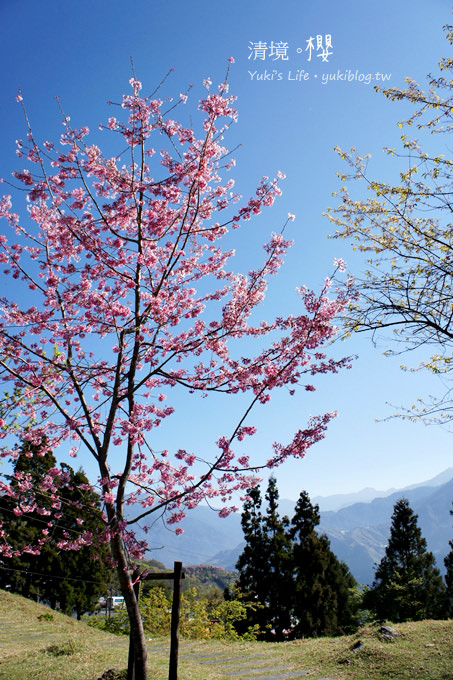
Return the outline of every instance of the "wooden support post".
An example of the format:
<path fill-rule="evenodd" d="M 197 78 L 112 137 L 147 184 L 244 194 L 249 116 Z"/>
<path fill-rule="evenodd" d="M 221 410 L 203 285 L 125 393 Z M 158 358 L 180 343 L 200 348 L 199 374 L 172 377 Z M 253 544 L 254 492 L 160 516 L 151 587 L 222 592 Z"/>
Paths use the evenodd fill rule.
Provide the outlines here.
<path fill-rule="evenodd" d="M 181 562 L 174 562 L 174 571 L 161 573 L 154 572 L 147 575 L 143 580 L 163 580 L 170 579 L 174 581 L 171 626 L 170 657 L 169 666 L 169 680 L 177 680 L 178 653 L 179 645 L 179 620 L 180 608 L 181 586 L 181 580 L 185 578 Z M 134 646 L 133 648 L 132 634 L 130 635 L 127 680 L 135 680 Z M 134 591 L 138 602 L 139 594 L 139 582 L 134 584 Z"/>
<path fill-rule="evenodd" d="M 174 585 L 172 609 L 171 628 L 171 641 L 170 650 L 169 673 L 169 680 L 177 680 L 178 653 L 179 645 L 179 625 L 180 603 L 181 588 L 182 568 L 182 562 L 174 562 Z"/>

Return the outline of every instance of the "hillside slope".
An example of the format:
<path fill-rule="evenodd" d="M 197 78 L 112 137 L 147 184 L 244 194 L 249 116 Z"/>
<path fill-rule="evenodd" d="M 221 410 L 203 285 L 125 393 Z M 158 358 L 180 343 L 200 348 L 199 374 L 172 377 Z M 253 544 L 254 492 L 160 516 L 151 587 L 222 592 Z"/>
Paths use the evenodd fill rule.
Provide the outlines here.
<path fill-rule="evenodd" d="M 453 621 L 423 621 L 394 625 L 395 638 L 388 640 L 384 637 L 379 625 L 367 626 L 354 635 L 331 638 L 308 639 L 289 643 L 237 642 L 181 640 L 179 658 L 180 677 L 189 680 L 219 680 L 256 679 L 258 670 L 262 673 L 261 677 L 285 677 L 336 678 L 344 680 L 380 680 L 384 678 L 397 678 L 401 680 L 453 680 Z M 96 680 L 109 668 L 125 669 L 127 665 L 128 637 L 114 636 L 88 627 L 82 623 L 51 611 L 33 602 L 0 590 L 0 680 Z M 154 680 L 166 680 L 168 676 L 168 660 L 169 638 L 148 640 L 150 675 Z"/>

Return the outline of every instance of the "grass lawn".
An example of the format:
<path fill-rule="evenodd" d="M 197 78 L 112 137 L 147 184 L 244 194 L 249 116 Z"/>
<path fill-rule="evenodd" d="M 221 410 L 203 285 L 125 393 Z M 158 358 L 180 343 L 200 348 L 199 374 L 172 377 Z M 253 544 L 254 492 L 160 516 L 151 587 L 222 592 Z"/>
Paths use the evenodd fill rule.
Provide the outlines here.
<path fill-rule="evenodd" d="M 351 636 L 311 639 L 285 643 L 192 641 L 181 640 L 180 650 L 179 680 L 217 680 L 230 678 L 236 680 L 266 676 L 285 677 L 285 673 L 296 679 L 294 673 L 308 671 L 310 680 L 325 678 L 336 680 L 376 680 L 380 678 L 393 678 L 397 680 L 453 680 L 453 621 L 423 621 L 392 626 L 398 634 L 392 642 L 381 635 L 378 625 L 368 626 Z M 128 639 L 104 633 L 21 597 L 0 590 L 0 680 L 95 680 L 112 667 L 119 670 L 127 668 Z M 149 641 L 149 654 L 150 680 L 167 680 L 169 639 L 154 639 Z"/>

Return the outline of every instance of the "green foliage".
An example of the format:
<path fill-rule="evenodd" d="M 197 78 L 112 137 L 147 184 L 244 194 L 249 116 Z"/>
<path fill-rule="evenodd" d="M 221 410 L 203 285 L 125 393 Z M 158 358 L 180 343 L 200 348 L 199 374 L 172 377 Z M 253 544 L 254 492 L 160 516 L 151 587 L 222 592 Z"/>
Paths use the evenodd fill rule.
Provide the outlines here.
<path fill-rule="evenodd" d="M 254 606 L 238 600 L 211 602 L 207 599 L 199 597 L 196 589 L 191 589 L 182 595 L 181 602 L 181 611 L 180 632 L 182 637 L 188 639 L 200 639 L 235 640 L 241 638 L 251 640 L 256 639 L 257 629 L 253 626 L 249 626 L 239 635 L 234 624 L 246 620 L 248 611 Z"/>
<path fill-rule="evenodd" d="M 249 603 L 243 602 L 239 599 L 232 601 L 226 601 L 219 597 L 212 599 L 200 595 L 194 587 L 181 594 L 179 631 L 182 638 L 194 640 L 236 640 L 241 638 L 247 640 L 255 640 L 258 631 L 251 626 L 246 628 L 242 634 L 237 633 L 236 624 L 246 619 L 249 611 L 254 606 Z M 139 601 L 142 620 L 146 634 L 154 636 L 166 636 L 170 635 L 172 603 L 172 598 L 167 595 L 163 587 L 157 586 L 147 591 L 146 595 L 141 597 Z M 125 609 L 113 613 L 111 617 L 101 616 L 90 617 L 86 622 L 92 627 L 119 635 L 129 634 L 129 623 Z"/>
<path fill-rule="evenodd" d="M 444 565 L 446 570 L 445 577 L 446 588 L 447 596 L 447 613 L 451 618 L 453 615 L 453 540 L 449 541 L 450 551 L 447 555 L 444 560 Z M 450 510 L 450 515 L 453 515 L 453 510 Z"/>
<path fill-rule="evenodd" d="M 257 625 L 249 625 L 246 630 L 239 635 L 236 629 L 237 623 L 241 621 L 246 622 L 249 612 L 254 611 L 256 606 L 240 599 L 233 600 L 225 600 L 221 602 L 213 612 L 213 615 L 217 617 L 219 622 L 219 627 L 215 633 L 221 632 L 221 635 L 213 635 L 212 637 L 216 639 L 227 639 L 231 640 L 240 639 L 251 641 L 257 639 L 259 633 L 259 629 Z"/>
<path fill-rule="evenodd" d="M 266 494 L 267 508 L 266 516 L 261 514 L 261 500 L 259 488 L 252 489 L 244 506 L 242 521 L 246 545 L 237 563 L 239 572 L 238 587 L 247 599 L 255 604 L 260 603 L 251 614 L 253 623 L 259 627 L 263 638 L 276 640 L 317 635 L 340 634 L 357 628 L 359 618 L 355 581 L 345 564 L 338 561 L 330 549 L 330 544 L 326 536 L 318 536 L 315 530 L 320 520 L 318 506 L 312 506 L 306 492 L 301 493 L 291 524 L 287 517 L 279 518 L 277 510 L 278 493 L 275 480 L 271 477 Z"/>
<path fill-rule="evenodd" d="M 84 617 L 84 622 L 88 624 L 88 626 L 116 635 L 129 635 L 130 629 L 129 621 L 126 610 L 119 610 L 118 612 L 114 612 L 111 616 L 100 615 Z"/>
<path fill-rule="evenodd" d="M 389 541 L 384 556 L 376 570 L 373 584 L 364 597 L 364 605 L 368 608 L 380 619 L 386 619 L 396 622 L 429 618 L 436 619 L 443 618 L 446 614 L 446 591 L 439 571 L 435 566 L 434 556 L 426 548 L 426 543 L 417 524 L 417 516 L 413 512 L 407 500 L 403 498 L 394 505 Z"/>
<path fill-rule="evenodd" d="M 452 305 L 453 287 L 453 242 L 451 189 L 453 160 L 448 136 L 442 149 L 440 134 L 450 135 L 453 130 L 453 60 L 449 58 L 439 61 L 439 77 L 428 76 L 429 90 L 423 91 L 419 85 L 409 78 L 405 89 L 391 88 L 382 92 L 390 101 L 404 101 L 415 106 L 415 110 L 408 120 L 398 123 L 400 128 L 413 126 L 417 128 L 417 139 L 402 134 L 399 149 L 384 148 L 384 152 L 398 165 L 400 182 L 395 183 L 371 177 L 369 154 L 360 156 L 354 147 L 348 153 L 338 148 L 337 152 L 349 167 L 348 174 L 340 174 L 343 185 L 338 193 L 340 199 L 338 207 L 329 211 L 329 217 L 336 227 L 335 237 L 350 240 L 354 250 L 367 254 L 366 272 L 355 277 L 356 289 L 361 295 L 347 310 L 345 325 L 348 333 L 369 331 L 383 344 L 387 332 L 389 355 L 407 350 L 421 349 L 424 354 L 419 366 L 410 370 L 428 370 L 442 378 L 445 394 L 425 400 L 420 399 L 411 407 L 402 409 L 400 416 L 412 420 L 421 419 L 426 422 L 453 423 L 453 403 L 450 382 L 453 363 Z M 358 200 L 350 195 L 348 183 L 362 184 L 362 197 Z M 452 26 L 445 26 L 449 51 L 453 43 Z"/>
<path fill-rule="evenodd" d="M 158 586 L 151 589 L 143 596 L 139 600 L 141 613 L 144 627 L 147 633 L 159 636 L 169 635 L 171 619 L 171 609 L 172 605 L 171 596 L 168 596 L 162 587 Z"/>
<path fill-rule="evenodd" d="M 38 554 L 24 549 L 25 546 L 35 546 L 43 537 L 43 530 L 47 530 L 47 522 L 43 515 L 35 511 L 17 517 L 13 511 L 14 503 L 6 496 L 0 497 L 0 516 L 8 533 L 9 540 L 16 550 L 18 555 L 10 558 L 4 556 L 0 571 L 0 587 L 8 586 L 11 591 L 35 600 L 40 599 L 54 608 L 58 607 L 64 612 L 70 614 L 75 610 L 79 619 L 83 613 L 94 609 L 100 594 L 106 594 L 111 571 L 107 565 L 109 550 L 107 544 L 86 546 L 76 551 L 63 551 L 56 546 L 65 536 L 78 537 L 82 530 L 96 535 L 105 527 L 98 494 L 79 488 L 89 482 L 83 471 L 74 472 L 70 466 L 61 463 L 61 472 L 68 474 L 68 482 L 59 489 L 58 499 L 61 503 L 62 517 L 49 529 L 46 542 L 41 546 Z M 41 450 L 46 441 L 39 446 L 23 441 L 13 472 L 29 475 L 31 490 L 21 491 L 21 501 L 25 504 L 33 501 L 34 495 L 38 494 L 40 508 L 50 508 L 54 502 L 50 494 L 41 493 L 42 481 L 50 469 L 56 467 L 56 459 L 49 450 L 42 455 Z M 10 481 L 13 488 L 17 485 L 13 474 Z"/>

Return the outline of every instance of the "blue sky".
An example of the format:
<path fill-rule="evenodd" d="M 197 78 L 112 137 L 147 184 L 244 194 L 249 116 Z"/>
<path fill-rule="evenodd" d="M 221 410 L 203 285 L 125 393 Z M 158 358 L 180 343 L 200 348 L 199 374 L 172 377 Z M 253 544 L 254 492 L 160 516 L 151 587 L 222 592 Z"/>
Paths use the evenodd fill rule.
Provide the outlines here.
<path fill-rule="evenodd" d="M 287 233 L 296 242 L 270 292 L 269 309 L 290 312 L 297 305 L 296 286 L 306 284 L 318 289 L 332 268 L 333 257 L 343 257 L 357 274 L 362 264 L 345 243 L 326 240 L 331 227 L 322 213 L 336 202 L 331 193 L 340 187 L 335 174 L 344 168 L 333 150 L 336 145 L 372 154 L 370 169 L 376 178 L 392 177 L 398 168 L 381 153 L 382 146 L 398 146 L 400 131 L 396 124 L 410 109 L 404 104 L 392 103 L 373 91 L 376 73 L 385 74 L 387 86 L 402 86 L 407 75 L 422 83 L 448 49 L 441 26 L 451 21 L 451 5 L 445 0 L 385 0 L 368 5 L 360 1 L 245 0 L 184 2 L 173 0 L 163 3 L 146 0 L 74 0 L 64 3 L 53 0 L 0 0 L 1 117 L 0 140 L 0 177 L 19 169 L 13 140 L 25 136 L 24 120 L 15 99 L 19 85 L 37 138 L 58 139 L 61 117 L 54 98 L 57 94 L 75 126 L 87 125 L 98 135 L 97 126 L 112 113 L 106 101 L 120 101 L 131 76 L 130 56 L 146 91 L 152 91 L 171 67 L 175 68 L 162 91 L 177 96 L 193 83 L 189 106 L 195 115 L 197 98 L 203 95 L 202 79 L 222 80 L 230 55 L 236 59 L 230 74 L 230 92 L 238 96 L 239 122 L 231 130 L 225 142 L 230 149 L 242 144 L 234 154 L 236 188 L 245 196 L 252 194 L 263 173 L 273 177 L 279 169 L 286 173 L 282 197 L 257 220 L 247 238 L 247 251 L 252 259 L 270 231 L 279 230 L 289 212 L 297 214 Z M 434 377 L 398 371 L 405 358 L 385 359 L 365 335 L 331 348 L 334 355 L 357 354 L 359 358 L 351 371 L 318 379 L 316 394 L 303 393 L 293 400 L 282 394 L 264 414 L 258 414 L 259 434 L 252 442 L 256 457 L 265 457 L 275 437 L 285 442 L 305 422 L 308 415 L 336 409 L 339 413 L 324 441 L 311 449 L 305 460 L 288 464 L 277 473 L 281 496 L 295 498 L 303 488 L 313 496 L 355 491 L 369 485 L 380 489 L 403 486 L 425 480 L 452 466 L 452 435 L 438 427 L 426 427 L 396 420 L 375 423 L 393 412 L 386 402 L 411 405 L 417 397 L 442 391 Z M 235 404 L 222 404 L 205 419 L 203 427 L 192 427 L 192 415 L 206 407 L 195 401 L 188 405 L 182 427 L 162 433 L 162 442 L 195 449 L 204 438 L 215 437 L 217 426 L 234 417 Z M 332 42 L 327 61 L 306 51 L 308 38 L 319 36 Z M 287 46 L 284 59 L 270 55 L 270 43 Z M 260 42 L 268 45 L 264 60 L 254 48 Z M 237 260 L 246 270 L 251 266 L 245 258 Z"/>

